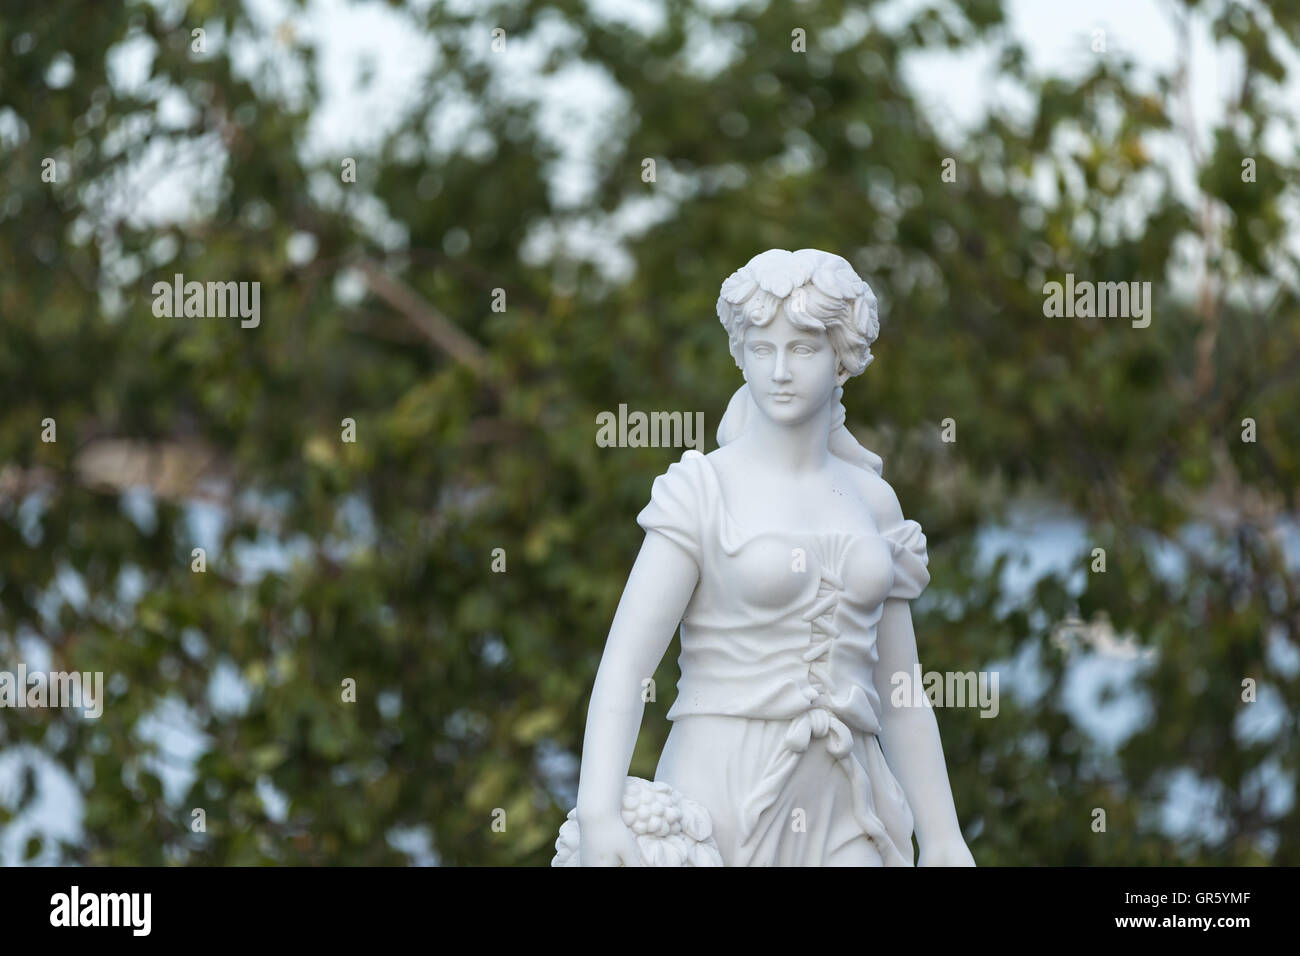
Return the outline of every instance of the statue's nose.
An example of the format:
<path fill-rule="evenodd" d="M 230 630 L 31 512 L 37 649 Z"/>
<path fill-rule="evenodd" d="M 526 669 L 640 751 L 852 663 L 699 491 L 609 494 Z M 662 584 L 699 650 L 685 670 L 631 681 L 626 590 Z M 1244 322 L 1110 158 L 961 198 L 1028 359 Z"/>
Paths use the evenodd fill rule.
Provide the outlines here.
<path fill-rule="evenodd" d="M 774 381 L 783 382 L 789 380 L 791 376 L 787 367 L 784 353 L 778 353 L 772 377 Z"/>

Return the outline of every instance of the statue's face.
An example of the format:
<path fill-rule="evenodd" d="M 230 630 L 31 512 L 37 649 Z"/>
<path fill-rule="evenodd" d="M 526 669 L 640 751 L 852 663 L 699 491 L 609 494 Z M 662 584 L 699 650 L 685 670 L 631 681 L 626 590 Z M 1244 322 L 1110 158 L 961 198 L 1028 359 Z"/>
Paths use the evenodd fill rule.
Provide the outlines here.
<path fill-rule="evenodd" d="M 745 333 L 743 371 L 752 396 L 759 410 L 772 420 L 782 424 L 797 425 L 812 418 L 832 400 L 836 388 L 848 378 L 846 373 L 837 373 L 837 355 L 824 329 L 804 331 L 791 324 L 783 308 L 766 327 L 750 326 Z"/>

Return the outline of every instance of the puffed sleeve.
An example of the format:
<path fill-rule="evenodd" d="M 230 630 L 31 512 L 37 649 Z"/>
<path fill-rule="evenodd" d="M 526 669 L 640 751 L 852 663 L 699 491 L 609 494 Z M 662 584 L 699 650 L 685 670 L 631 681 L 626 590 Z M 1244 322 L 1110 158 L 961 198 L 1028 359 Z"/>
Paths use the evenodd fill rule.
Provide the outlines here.
<path fill-rule="evenodd" d="M 700 565 L 701 497 L 697 464 L 692 458 L 702 454 L 692 448 L 684 452 L 680 461 L 672 464 L 665 473 L 655 478 L 652 486 L 650 502 L 637 516 L 637 523 L 648 532 L 653 530 L 663 534 L 690 554 Z"/>
<path fill-rule="evenodd" d="M 888 597 L 911 600 L 919 596 L 929 582 L 928 555 L 925 536 L 919 523 L 913 520 L 905 520 L 899 525 L 883 534 L 892 550 L 894 569 L 894 585 Z"/>

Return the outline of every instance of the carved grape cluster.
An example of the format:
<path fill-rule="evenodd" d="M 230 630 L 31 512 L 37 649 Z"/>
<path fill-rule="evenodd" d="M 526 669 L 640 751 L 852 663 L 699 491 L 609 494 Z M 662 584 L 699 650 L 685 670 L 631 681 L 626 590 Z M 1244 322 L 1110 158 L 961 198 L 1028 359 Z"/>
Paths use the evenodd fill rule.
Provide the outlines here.
<path fill-rule="evenodd" d="M 643 865 L 652 866 L 723 866 L 722 859 L 712 835 L 712 824 L 707 809 L 685 797 L 666 783 L 630 777 L 626 781 L 621 810 L 622 820 L 634 834 Z M 551 866 L 578 866 L 580 861 L 579 847 L 580 835 L 575 809 L 570 811 L 556 841 L 556 854 Z"/>
<path fill-rule="evenodd" d="M 638 781 L 642 786 L 629 786 L 625 789 L 621 814 L 624 821 L 637 835 L 651 835 L 664 837 L 681 832 L 681 810 L 673 804 L 673 790 L 667 783 L 657 782 L 646 785 L 644 781 Z"/>

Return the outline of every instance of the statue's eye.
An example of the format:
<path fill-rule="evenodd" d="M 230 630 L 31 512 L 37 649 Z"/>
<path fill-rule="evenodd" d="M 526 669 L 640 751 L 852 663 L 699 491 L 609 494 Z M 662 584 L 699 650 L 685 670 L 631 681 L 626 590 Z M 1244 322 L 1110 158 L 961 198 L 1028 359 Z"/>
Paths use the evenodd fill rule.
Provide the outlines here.
<path fill-rule="evenodd" d="M 770 347 L 763 345 L 756 345 L 751 347 L 751 351 L 756 355 L 760 356 L 764 356 L 770 353 L 771 351 Z"/>
<path fill-rule="evenodd" d="M 796 347 L 794 351 L 796 354 L 805 356 L 814 354 L 815 350 L 807 345 L 801 345 Z"/>

